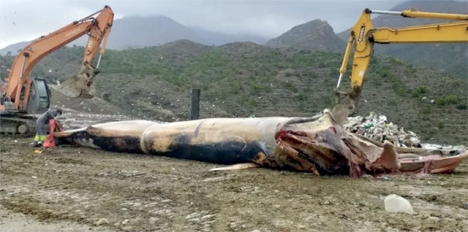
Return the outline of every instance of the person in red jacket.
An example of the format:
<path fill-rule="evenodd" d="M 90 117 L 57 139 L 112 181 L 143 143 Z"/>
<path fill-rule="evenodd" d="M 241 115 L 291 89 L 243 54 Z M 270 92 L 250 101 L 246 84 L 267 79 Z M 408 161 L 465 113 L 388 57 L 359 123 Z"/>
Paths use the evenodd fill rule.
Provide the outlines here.
<path fill-rule="evenodd" d="M 59 108 L 51 109 L 50 107 L 46 112 L 41 115 L 36 121 L 36 134 L 32 146 L 36 147 L 40 147 L 46 139 L 47 137 L 47 125 L 49 124 L 49 120 L 52 119 L 56 119 L 57 115 L 62 115 L 62 110 Z"/>

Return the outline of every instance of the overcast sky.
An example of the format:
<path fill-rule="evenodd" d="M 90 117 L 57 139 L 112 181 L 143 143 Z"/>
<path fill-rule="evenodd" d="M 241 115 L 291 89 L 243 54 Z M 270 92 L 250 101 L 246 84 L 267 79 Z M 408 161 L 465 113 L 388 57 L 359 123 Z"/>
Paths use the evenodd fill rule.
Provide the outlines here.
<path fill-rule="evenodd" d="M 105 4 L 109 5 L 115 13 L 115 19 L 126 16 L 139 15 L 143 16 L 150 15 L 165 15 L 187 26 L 199 26 L 204 28 L 233 34 L 240 33 L 255 34 L 268 37 L 275 37 L 295 26 L 316 19 L 327 20 L 337 33 L 350 27 L 355 21 L 364 8 L 368 7 L 374 9 L 386 10 L 403 1 L 400 0 L 253 0 L 140 0 L 0 0 L 0 49 L 12 43 L 30 40 L 55 30 L 73 21 L 103 8 Z"/>

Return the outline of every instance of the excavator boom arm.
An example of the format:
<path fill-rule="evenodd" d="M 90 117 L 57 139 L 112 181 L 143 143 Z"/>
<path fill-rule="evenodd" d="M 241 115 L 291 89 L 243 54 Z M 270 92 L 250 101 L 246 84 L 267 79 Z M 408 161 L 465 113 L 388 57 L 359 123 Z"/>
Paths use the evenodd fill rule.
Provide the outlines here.
<path fill-rule="evenodd" d="M 89 34 L 88 44 L 85 49 L 83 64 L 92 64 L 94 58 L 102 40 L 107 37 L 110 31 L 110 27 L 112 26 L 114 13 L 110 7 L 106 6 L 103 9 L 80 20 L 71 23 L 47 35 L 41 37 L 33 41 L 22 50 L 15 59 L 4 87 L 4 97 L 14 102 L 16 110 L 23 110 L 27 105 L 31 83 L 30 74 L 34 67 L 42 58 L 84 35 Z M 96 18 L 92 17 L 100 12 Z M 104 53 L 104 46 L 100 53 Z"/>
<path fill-rule="evenodd" d="M 436 19 L 457 20 L 468 20 L 468 15 L 462 14 L 444 13 L 430 12 L 426 12 L 418 11 L 414 9 L 409 9 L 399 12 L 401 11 L 389 11 L 375 10 L 371 10 L 367 8 L 367 9 L 364 10 L 364 13 L 372 14 L 373 13 L 377 14 L 398 15 L 403 17 L 412 18 L 421 18 Z"/>
<path fill-rule="evenodd" d="M 401 28 L 397 29 L 389 28 L 380 28 L 371 30 L 368 39 L 372 42 L 381 44 L 398 43 L 462 43 L 468 41 L 468 33 L 467 29 L 468 25 L 468 21 L 464 21 L 460 22 L 457 22 L 427 25 Z"/>
<path fill-rule="evenodd" d="M 85 51 L 83 63 L 86 64 L 86 63 L 91 65 L 95 57 L 100 45 L 101 45 L 100 55 L 104 54 L 107 42 L 108 37 L 113 23 L 113 19 L 114 15 L 110 8 L 105 8 L 101 13 L 96 19 L 97 27 L 92 27 L 89 32 L 89 37 L 88 42 L 85 48 Z M 98 63 L 97 67 L 100 64 Z"/>
<path fill-rule="evenodd" d="M 355 108 L 358 105 L 363 84 L 372 55 L 374 44 L 423 43 L 464 43 L 468 42 L 468 15 L 456 14 L 450 14 L 427 12 L 421 12 L 413 10 L 406 10 L 401 12 L 389 11 L 373 11 L 365 8 L 360 18 L 353 28 L 350 35 L 342 64 L 340 70 L 340 74 L 335 92 L 338 94 L 338 103 L 343 95 L 350 97 Z M 382 27 L 374 29 L 370 15 L 372 13 L 399 15 L 404 17 L 415 18 L 427 18 L 457 20 L 464 20 L 452 22 L 395 28 Z M 338 91 L 342 77 L 346 71 L 346 67 L 348 63 L 351 52 L 354 48 L 352 70 L 350 78 L 351 82 L 351 91 L 347 92 Z"/>

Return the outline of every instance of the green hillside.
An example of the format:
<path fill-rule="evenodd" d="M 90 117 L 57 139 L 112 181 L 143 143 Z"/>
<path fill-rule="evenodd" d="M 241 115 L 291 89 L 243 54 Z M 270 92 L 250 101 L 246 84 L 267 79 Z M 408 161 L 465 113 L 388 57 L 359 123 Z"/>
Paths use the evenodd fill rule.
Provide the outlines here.
<path fill-rule="evenodd" d="M 161 119 L 170 121 L 188 119 L 190 92 L 191 87 L 198 87 L 202 89 L 201 117 L 244 117 L 253 113 L 257 116 L 310 116 L 332 105 L 332 91 L 336 84 L 339 69 L 342 59 L 342 54 L 329 52 L 296 50 L 291 48 L 276 49 L 249 43 L 234 43 L 215 47 L 202 45 L 186 40 L 182 40 L 162 46 L 120 51 L 108 50 L 101 61 L 101 72 L 96 81 L 99 92 L 112 103 L 121 107 L 133 114 L 150 119 Z M 387 115 L 388 119 L 423 136 L 425 142 L 452 143 L 467 143 L 467 83 L 457 78 L 425 68 L 417 67 L 394 58 L 378 56 L 373 58 L 367 80 L 365 84 L 358 114 L 365 115 L 372 111 Z M 83 48 L 63 48 L 45 58 L 38 65 L 36 73 L 61 79 L 71 75 L 78 70 Z M 424 97 L 435 100 L 434 104 L 420 100 Z M 344 87 L 349 86 L 349 80 L 344 80 Z"/>

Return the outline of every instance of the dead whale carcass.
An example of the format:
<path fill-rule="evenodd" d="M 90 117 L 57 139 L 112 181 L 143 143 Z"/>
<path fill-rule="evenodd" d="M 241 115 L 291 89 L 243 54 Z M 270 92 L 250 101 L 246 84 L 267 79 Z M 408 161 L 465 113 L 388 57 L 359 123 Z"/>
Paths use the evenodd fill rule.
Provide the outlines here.
<path fill-rule="evenodd" d="M 235 166 L 212 169 L 213 170 L 224 170 L 253 167 L 264 167 L 309 172 L 319 175 L 329 175 L 344 174 L 354 176 L 360 176 L 364 174 L 397 173 L 442 173 L 452 172 L 460 162 L 468 157 L 468 151 L 434 151 L 422 149 L 398 148 L 387 142 L 382 144 L 345 131 L 335 120 L 331 112 L 326 109 L 322 114 L 309 118 L 272 117 L 256 118 L 216 118 L 166 123 L 159 123 L 148 121 L 123 121 L 98 124 L 81 129 L 53 133 L 59 144 L 69 143 L 116 152 L 142 153 Z"/>

